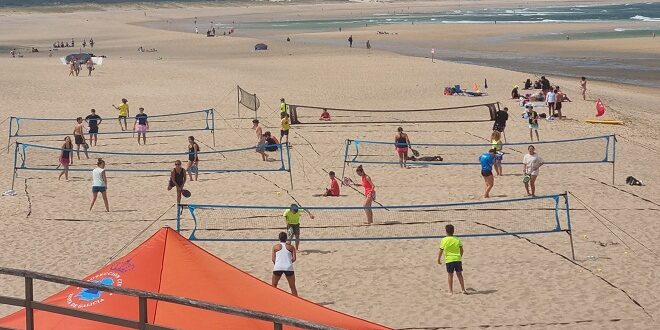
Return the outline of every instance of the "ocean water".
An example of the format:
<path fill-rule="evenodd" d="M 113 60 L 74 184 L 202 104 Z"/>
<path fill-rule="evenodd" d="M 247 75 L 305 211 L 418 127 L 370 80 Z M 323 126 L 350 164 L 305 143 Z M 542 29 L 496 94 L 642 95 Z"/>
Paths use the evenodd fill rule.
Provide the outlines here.
<path fill-rule="evenodd" d="M 428 24 L 457 23 L 473 24 L 500 23 L 527 23 L 625 21 L 657 22 L 660 26 L 660 2 L 651 2 L 617 5 L 600 5 L 561 7 L 548 6 L 544 7 L 483 9 L 479 10 L 457 10 L 427 13 L 403 12 L 385 12 L 344 19 L 289 20 L 257 22 L 241 22 L 239 27 L 243 29 L 282 29 L 305 30 L 334 30 L 340 27 L 344 28 L 361 27 L 368 25 L 410 24 Z"/>

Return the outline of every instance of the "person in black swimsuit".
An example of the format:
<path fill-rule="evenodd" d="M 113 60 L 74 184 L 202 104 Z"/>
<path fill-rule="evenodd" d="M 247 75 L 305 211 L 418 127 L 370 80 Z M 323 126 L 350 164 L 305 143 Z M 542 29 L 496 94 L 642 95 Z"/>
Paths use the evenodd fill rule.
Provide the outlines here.
<path fill-rule="evenodd" d="M 186 170 L 187 170 L 190 176 L 190 181 L 198 181 L 198 166 L 199 158 L 198 156 L 200 149 L 193 136 L 189 136 L 188 139 L 189 143 L 188 150 L 188 159 L 189 159 Z M 194 180 L 192 174 L 196 174 Z"/>
<path fill-rule="evenodd" d="M 406 161 L 408 158 L 408 153 L 410 145 L 410 141 L 408 135 L 403 132 L 403 127 L 398 127 L 395 136 L 395 149 L 398 155 L 401 168 L 407 168 Z"/>
<path fill-rule="evenodd" d="M 177 204 L 180 204 L 183 188 L 186 182 L 186 171 L 182 168 L 182 164 L 180 160 L 176 160 L 174 169 L 171 172 L 170 180 L 168 186 L 168 191 L 175 187 L 176 187 L 177 197 Z"/>
<path fill-rule="evenodd" d="M 59 181 L 64 174 L 66 181 L 70 180 L 68 178 L 69 166 L 73 164 L 72 153 L 73 149 L 73 145 L 70 137 L 66 136 L 64 139 L 64 144 L 62 145 L 62 149 L 59 160 L 60 164 L 63 168 L 62 172 L 59 175 L 58 179 Z"/>

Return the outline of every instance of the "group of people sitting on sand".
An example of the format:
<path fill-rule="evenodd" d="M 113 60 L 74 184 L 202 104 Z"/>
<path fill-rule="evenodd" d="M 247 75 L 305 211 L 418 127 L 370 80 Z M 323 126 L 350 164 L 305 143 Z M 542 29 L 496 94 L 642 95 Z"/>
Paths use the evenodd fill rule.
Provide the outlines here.
<path fill-rule="evenodd" d="M 149 48 L 149 49 L 142 47 L 144 46 L 139 46 L 141 47 L 138 47 L 137 51 L 140 52 L 157 52 L 157 49 L 153 48 Z"/>
<path fill-rule="evenodd" d="M 533 84 L 534 89 L 539 89 L 539 91 L 532 93 L 526 93 L 522 96 L 519 91 L 519 86 L 515 85 L 511 92 L 511 99 L 518 99 L 521 107 L 528 108 L 528 105 L 532 105 L 532 107 L 548 107 L 547 119 L 552 119 L 556 118 L 560 119 L 565 118 L 562 114 L 562 106 L 563 102 L 572 102 L 568 95 L 561 90 L 559 86 L 552 86 L 549 80 L 544 76 L 543 76 Z M 530 79 L 525 80 L 525 90 L 530 90 L 532 85 Z M 542 119 L 547 116 L 541 115 Z"/>

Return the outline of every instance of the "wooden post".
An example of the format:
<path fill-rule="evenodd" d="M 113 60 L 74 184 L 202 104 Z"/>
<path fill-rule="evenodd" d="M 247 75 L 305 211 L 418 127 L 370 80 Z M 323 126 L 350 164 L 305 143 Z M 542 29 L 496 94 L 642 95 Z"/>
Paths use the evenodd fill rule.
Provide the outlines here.
<path fill-rule="evenodd" d="M 139 296 L 139 330 L 146 330 L 146 325 L 148 324 L 147 307 L 147 297 L 143 296 Z"/>
<path fill-rule="evenodd" d="M 30 277 L 25 277 L 25 301 L 26 323 L 26 330 L 34 330 L 34 311 L 32 306 L 33 298 L 33 279 Z"/>

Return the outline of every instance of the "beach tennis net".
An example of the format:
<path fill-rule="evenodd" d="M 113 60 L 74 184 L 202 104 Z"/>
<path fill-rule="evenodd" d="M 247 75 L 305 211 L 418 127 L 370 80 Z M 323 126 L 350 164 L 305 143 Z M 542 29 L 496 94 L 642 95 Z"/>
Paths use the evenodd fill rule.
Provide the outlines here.
<path fill-rule="evenodd" d="M 200 151 L 198 155 L 199 161 L 197 168 L 198 173 L 258 172 L 290 171 L 291 164 L 289 150 L 286 144 L 267 145 L 267 150 L 268 161 L 263 161 L 261 155 L 256 152 L 256 147 L 251 147 L 221 150 Z M 188 152 L 152 153 L 114 152 L 92 149 L 88 150 L 89 159 L 86 159 L 82 146 L 80 153 L 81 160 L 77 159 L 76 150 L 71 150 L 71 157 L 75 160 L 68 170 L 73 171 L 91 171 L 96 165 L 97 158 L 104 158 L 108 172 L 168 172 L 172 171 L 174 160 L 180 160 L 185 165 L 189 158 Z M 27 170 L 40 171 L 50 171 L 61 170 L 60 158 L 63 149 L 58 147 L 21 143 L 16 143 L 14 153 L 14 165 L 15 171 Z"/>
<path fill-rule="evenodd" d="M 424 205 L 374 205 L 372 209 L 374 214 L 374 224 L 365 225 L 365 214 L 362 206 L 351 207 L 303 206 L 304 210 L 311 212 L 316 218 L 312 219 L 303 211 L 300 228 L 302 240 L 319 241 L 354 240 L 420 239 L 441 238 L 445 233 L 445 225 L 454 224 L 458 236 L 490 236 L 540 234 L 567 231 L 571 229 L 568 201 L 566 193 L 544 196 L 504 200 L 495 200 Z M 186 204 L 179 210 L 177 218 L 177 230 L 192 240 L 221 241 L 273 241 L 281 231 L 287 231 L 283 213 L 288 207 L 245 205 L 206 205 Z"/>
<path fill-rule="evenodd" d="M 148 119 L 149 125 L 149 133 L 176 132 L 187 132 L 208 130 L 212 131 L 215 129 L 214 120 L 215 114 L 213 109 L 205 109 L 192 111 L 169 114 L 155 115 L 149 115 Z M 8 138 L 27 137 L 37 137 L 60 136 L 70 135 L 76 123 L 76 118 L 47 118 L 25 117 L 17 117 L 11 116 L 8 122 Z M 134 134 L 133 128 L 135 121 L 134 117 L 127 118 L 128 131 L 122 131 L 117 120 L 117 116 L 102 116 L 102 121 L 99 127 L 98 135 Z M 88 126 L 85 122 L 86 130 L 85 134 L 88 134 Z"/>
<path fill-rule="evenodd" d="M 376 124 L 387 123 L 432 123 L 455 122 L 483 122 L 495 120 L 495 115 L 500 106 L 498 101 L 494 103 L 489 103 L 461 106 L 418 109 L 383 109 L 379 110 L 373 109 L 352 109 L 288 104 L 292 124 L 355 124 L 372 123 Z M 330 115 L 330 120 L 320 120 L 321 113 L 326 109 Z"/>
<path fill-rule="evenodd" d="M 537 152 L 547 164 L 611 163 L 615 161 L 616 151 L 616 139 L 614 135 L 599 136 L 561 140 L 534 142 L 533 144 Z M 407 163 L 410 166 L 479 165 L 479 156 L 491 149 L 491 144 L 453 144 L 431 143 L 412 143 L 411 148 L 420 154 L 414 157 L 412 150 L 408 151 L 409 159 Z M 345 163 L 372 164 L 400 164 L 394 142 L 354 140 L 346 140 L 345 145 L 344 159 Z M 523 142 L 521 143 L 504 143 L 502 150 L 502 165 L 520 165 L 530 143 Z"/>
<path fill-rule="evenodd" d="M 256 94 L 249 93 L 249 92 L 243 89 L 237 85 L 238 101 L 238 114 L 240 118 L 240 106 L 242 105 L 250 110 L 254 111 L 254 117 L 257 118 L 257 111 L 260 106 L 260 102 Z"/>

